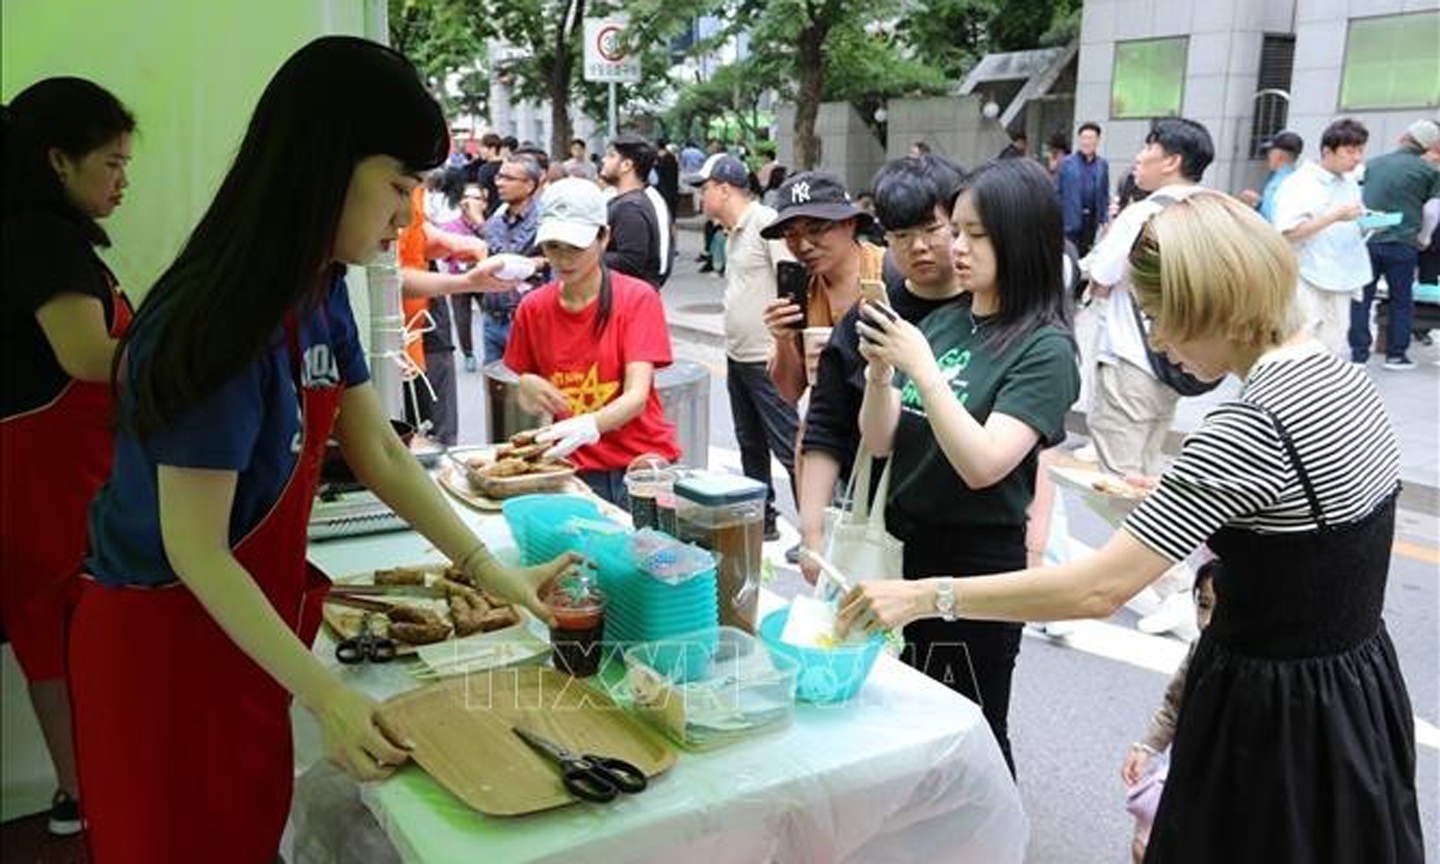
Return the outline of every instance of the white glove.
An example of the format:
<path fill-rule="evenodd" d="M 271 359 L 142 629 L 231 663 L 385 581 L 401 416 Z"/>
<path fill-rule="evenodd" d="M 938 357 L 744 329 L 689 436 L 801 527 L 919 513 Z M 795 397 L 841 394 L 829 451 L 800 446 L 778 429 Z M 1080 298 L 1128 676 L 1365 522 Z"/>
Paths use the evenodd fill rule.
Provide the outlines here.
<path fill-rule="evenodd" d="M 491 256 L 491 261 L 499 261 L 499 268 L 493 272 L 495 278 L 505 281 L 522 281 L 531 277 L 536 269 L 535 263 L 530 259 L 520 255 L 507 253 Z"/>
<path fill-rule="evenodd" d="M 539 432 L 535 440 L 542 443 L 556 442 L 554 446 L 544 453 L 544 458 L 564 458 L 583 446 L 594 444 L 600 440 L 601 434 L 594 414 L 586 414 L 573 417 L 556 423 Z"/>

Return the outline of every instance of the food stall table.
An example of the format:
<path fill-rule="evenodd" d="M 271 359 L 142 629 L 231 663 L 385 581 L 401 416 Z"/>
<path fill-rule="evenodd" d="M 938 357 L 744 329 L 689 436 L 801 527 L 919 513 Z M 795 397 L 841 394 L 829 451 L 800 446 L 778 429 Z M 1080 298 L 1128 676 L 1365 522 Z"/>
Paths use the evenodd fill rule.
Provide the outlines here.
<path fill-rule="evenodd" d="M 296 862 L 345 859 L 335 846 L 381 851 L 395 860 L 423 862 L 660 861 L 746 862 L 767 861 L 888 861 L 921 858 L 1002 864 L 1022 861 L 1029 832 L 1018 792 L 978 706 L 888 656 L 881 656 L 860 695 L 839 707 L 798 704 L 793 723 L 783 730 L 707 752 L 680 751 L 675 765 L 642 793 L 605 804 L 579 804 L 520 817 L 489 817 L 470 809 L 413 764 L 385 782 L 358 786 L 322 762 L 314 721 L 303 710 L 295 709 L 297 788 L 290 835 Z M 398 533 L 311 544 L 310 558 L 335 576 L 438 558 L 418 534 Z M 341 668 L 343 677 L 380 700 L 420 685 L 399 664 Z M 514 559 L 513 543 L 502 517 L 460 512 L 502 559 Z M 333 665 L 333 641 L 322 633 L 315 651 Z"/>

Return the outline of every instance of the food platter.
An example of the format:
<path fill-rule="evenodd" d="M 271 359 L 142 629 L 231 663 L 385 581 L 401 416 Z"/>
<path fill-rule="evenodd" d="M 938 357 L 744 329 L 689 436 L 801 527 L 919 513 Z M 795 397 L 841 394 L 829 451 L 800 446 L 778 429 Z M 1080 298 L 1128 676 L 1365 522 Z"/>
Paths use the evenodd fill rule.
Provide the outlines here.
<path fill-rule="evenodd" d="M 472 635 L 495 632 L 522 625 L 528 612 L 467 583 L 461 573 L 445 563 L 431 563 L 405 567 L 384 569 L 334 579 L 331 599 L 324 604 L 323 620 L 339 640 L 350 639 L 360 632 L 362 620 L 369 616 L 371 629 L 377 636 L 394 640 L 398 656 L 415 655 L 419 646 L 466 638 Z M 352 608 L 334 601 L 349 586 L 369 587 L 388 584 L 396 591 L 414 590 L 413 594 L 364 595 L 365 602 L 394 610 L 386 612 Z M 397 582 L 393 579 L 413 579 L 420 581 Z M 427 589 L 432 596 L 424 596 Z"/>

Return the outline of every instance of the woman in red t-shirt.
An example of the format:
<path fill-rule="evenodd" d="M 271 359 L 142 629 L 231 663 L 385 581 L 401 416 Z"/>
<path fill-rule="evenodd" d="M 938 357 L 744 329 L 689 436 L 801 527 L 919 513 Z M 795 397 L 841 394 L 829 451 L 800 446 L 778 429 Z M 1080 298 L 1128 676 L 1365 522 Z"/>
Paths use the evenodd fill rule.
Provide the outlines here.
<path fill-rule="evenodd" d="M 681 457 L 673 425 L 665 419 L 654 383 L 655 370 L 672 362 L 671 345 L 659 295 L 649 284 L 605 268 L 600 260 L 608 239 L 606 200 L 594 182 L 569 177 L 548 186 L 542 198 L 537 239 L 557 278 L 526 296 L 517 312 L 504 360 L 520 377 L 520 399 L 525 410 L 551 415 L 559 421 L 541 431 L 539 440 L 554 443 L 547 456 L 569 457 L 579 469 L 579 476 L 600 496 L 623 507 L 625 503 L 624 473 L 634 457 L 652 452 L 674 462 Z"/>

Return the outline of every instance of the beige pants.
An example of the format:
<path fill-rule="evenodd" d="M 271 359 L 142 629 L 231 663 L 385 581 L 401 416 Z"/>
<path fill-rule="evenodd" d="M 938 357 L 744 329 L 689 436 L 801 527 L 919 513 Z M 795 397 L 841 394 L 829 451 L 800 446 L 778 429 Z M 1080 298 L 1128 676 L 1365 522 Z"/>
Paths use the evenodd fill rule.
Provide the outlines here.
<path fill-rule="evenodd" d="M 1122 361 L 1099 364 L 1095 393 L 1088 424 L 1101 464 L 1106 470 L 1123 475 L 1140 475 L 1158 477 L 1163 468 L 1162 447 L 1173 420 L 1178 394 L 1158 381 L 1149 372 Z"/>
<path fill-rule="evenodd" d="M 1297 289 L 1296 302 L 1307 332 L 1312 333 L 1331 353 L 1348 360 L 1351 354 L 1348 342 L 1348 332 L 1350 321 L 1351 292 L 1331 291 L 1317 286 L 1301 278 Z"/>

